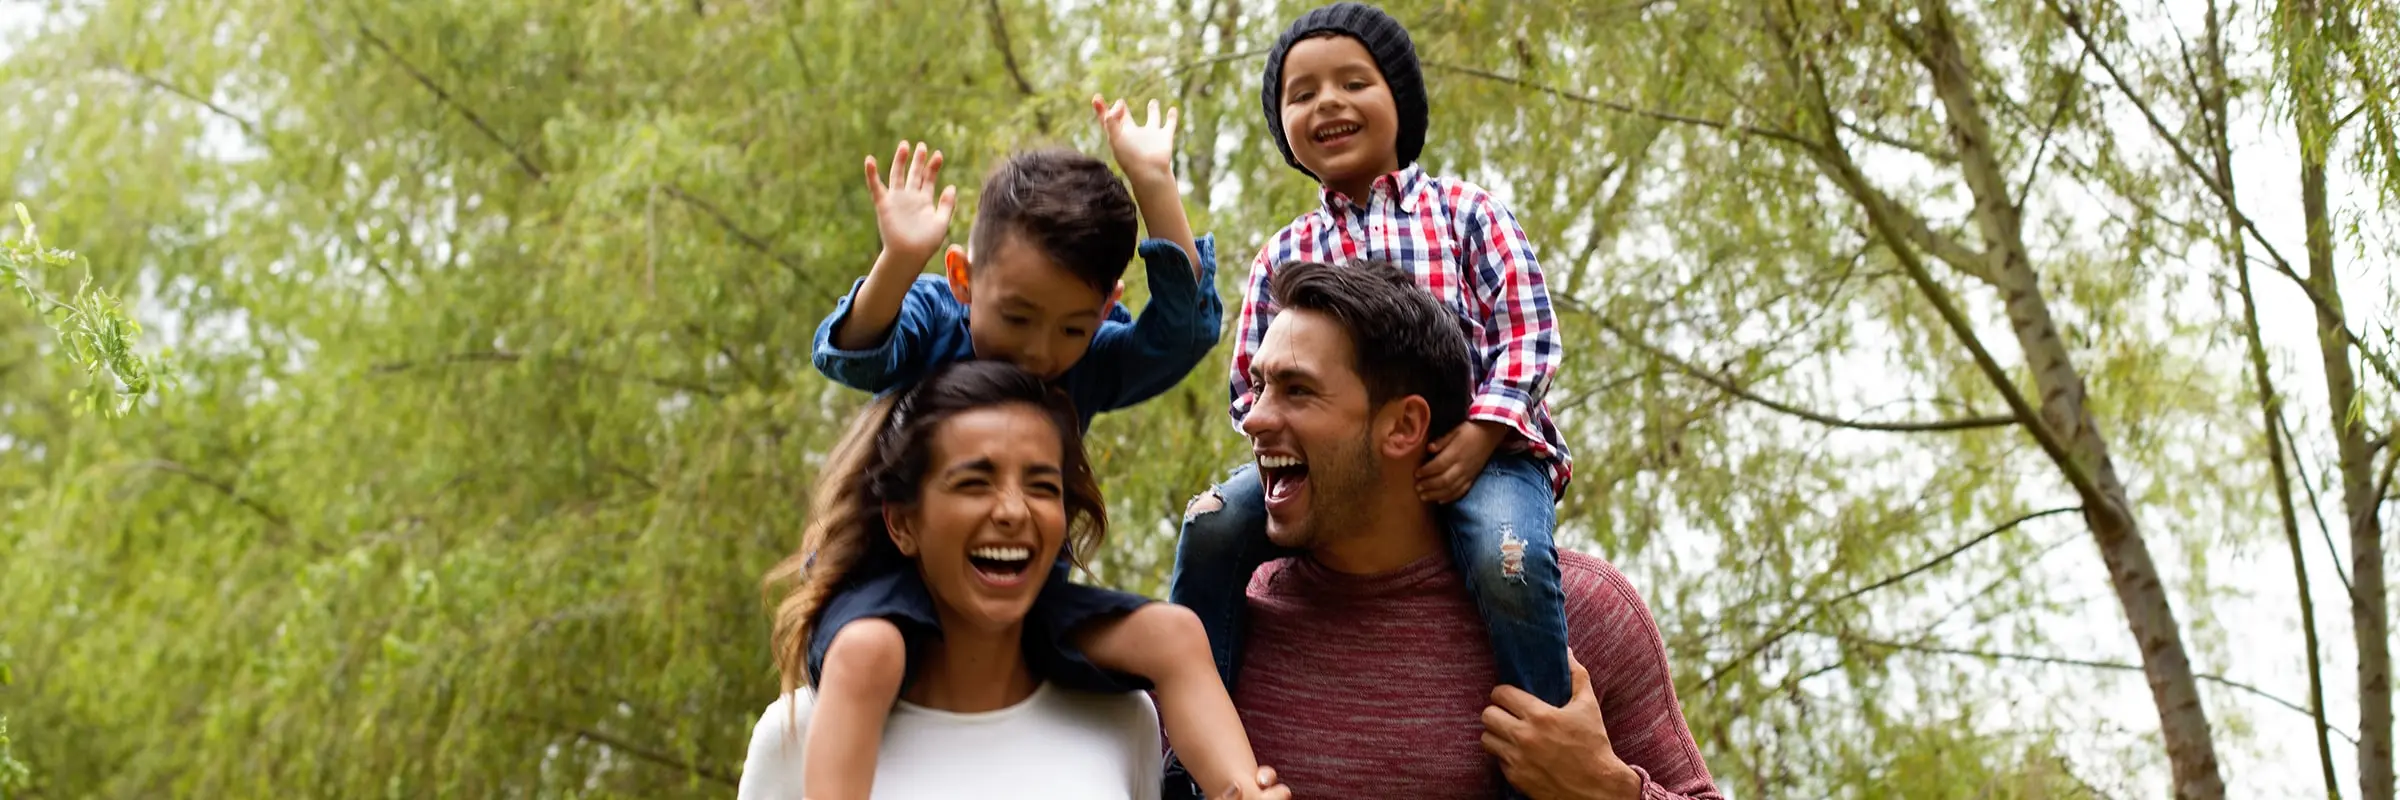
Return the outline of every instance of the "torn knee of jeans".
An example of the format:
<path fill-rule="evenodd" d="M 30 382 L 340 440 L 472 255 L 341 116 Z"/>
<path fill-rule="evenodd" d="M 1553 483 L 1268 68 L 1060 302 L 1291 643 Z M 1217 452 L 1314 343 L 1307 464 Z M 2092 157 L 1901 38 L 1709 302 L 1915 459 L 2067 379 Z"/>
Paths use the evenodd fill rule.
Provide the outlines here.
<path fill-rule="evenodd" d="M 1185 521 L 1190 521 L 1199 516 L 1215 512 L 1223 508 L 1223 500 L 1218 490 L 1212 489 L 1194 497 L 1192 501 L 1187 505 Z"/>
<path fill-rule="evenodd" d="M 1512 529 L 1504 524 L 1502 528 L 1502 538 L 1499 548 L 1499 561 L 1502 578 L 1515 583 L 1523 583 L 1525 579 L 1525 563 L 1527 541 L 1515 535 Z"/>

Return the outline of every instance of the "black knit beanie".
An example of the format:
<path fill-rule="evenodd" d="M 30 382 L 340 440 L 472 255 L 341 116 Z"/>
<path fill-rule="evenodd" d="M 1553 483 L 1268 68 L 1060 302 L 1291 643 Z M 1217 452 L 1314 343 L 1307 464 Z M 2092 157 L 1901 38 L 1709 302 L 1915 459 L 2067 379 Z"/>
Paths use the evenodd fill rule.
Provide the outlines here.
<path fill-rule="evenodd" d="M 1316 179 L 1295 157 L 1284 132 L 1281 117 L 1281 82 L 1284 63 L 1291 47 L 1311 35 L 1329 32 L 1347 36 L 1360 42 L 1375 60 L 1394 98 L 1399 128 L 1395 139 L 1398 165 L 1405 167 L 1415 162 L 1422 150 L 1427 128 L 1428 106 L 1420 66 L 1409 34 L 1399 22 L 1376 7 L 1356 2 L 1341 2 L 1311 10 L 1298 18 L 1277 40 L 1267 55 L 1261 92 L 1264 115 L 1278 146 L 1289 165 Z"/>

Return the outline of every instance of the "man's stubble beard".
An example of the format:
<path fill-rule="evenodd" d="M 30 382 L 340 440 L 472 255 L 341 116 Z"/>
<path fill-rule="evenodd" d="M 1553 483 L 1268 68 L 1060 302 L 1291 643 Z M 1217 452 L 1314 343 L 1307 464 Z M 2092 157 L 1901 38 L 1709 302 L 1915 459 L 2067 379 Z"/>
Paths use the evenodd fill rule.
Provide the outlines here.
<path fill-rule="evenodd" d="M 1374 493 L 1377 470 L 1369 430 L 1333 459 L 1331 465 L 1321 464 L 1312 459 L 1309 476 L 1311 497 L 1310 511 L 1297 527 L 1292 541 L 1276 543 L 1283 546 L 1306 550 L 1327 545 L 1337 537 L 1358 534 L 1370 515 L 1364 505 Z"/>

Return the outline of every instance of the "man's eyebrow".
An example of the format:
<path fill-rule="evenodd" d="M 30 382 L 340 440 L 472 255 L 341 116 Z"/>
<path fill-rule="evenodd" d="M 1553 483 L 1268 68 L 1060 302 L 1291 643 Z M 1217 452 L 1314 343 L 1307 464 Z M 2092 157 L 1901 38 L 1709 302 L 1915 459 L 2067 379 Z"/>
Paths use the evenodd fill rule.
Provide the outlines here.
<path fill-rule="evenodd" d="M 1250 368 L 1251 378 L 1254 383 L 1262 383 L 1270 381 L 1281 382 L 1307 381 L 1314 378 L 1313 373 L 1296 366 L 1277 366 L 1270 368 L 1261 368 L 1255 364 Z"/>

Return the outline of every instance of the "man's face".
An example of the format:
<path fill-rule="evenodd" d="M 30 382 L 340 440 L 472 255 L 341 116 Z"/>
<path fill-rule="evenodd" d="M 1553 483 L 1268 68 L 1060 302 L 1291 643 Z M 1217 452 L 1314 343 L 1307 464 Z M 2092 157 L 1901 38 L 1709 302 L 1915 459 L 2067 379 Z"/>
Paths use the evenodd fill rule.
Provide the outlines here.
<path fill-rule="evenodd" d="M 1362 506 L 1374 493 L 1381 466 L 1374 446 L 1377 411 L 1355 366 L 1355 348 L 1346 330 L 1331 316 L 1304 309 L 1286 309 L 1276 316 L 1250 365 L 1257 394 L 1254 406 L 1240 427 L 1251 437 L 1267 505 L 1267 534 L 1279 546 L 1308 549 L 1324 546 L 1334 538 L 1359 535 L 1366 515 Z"/>

